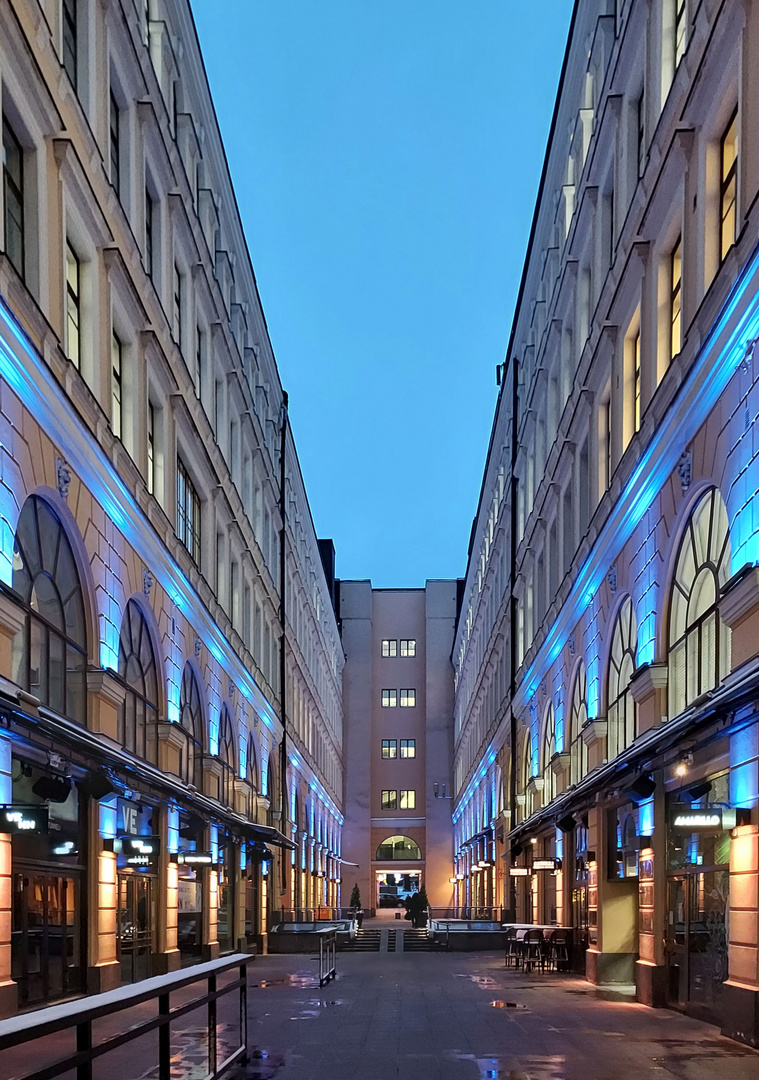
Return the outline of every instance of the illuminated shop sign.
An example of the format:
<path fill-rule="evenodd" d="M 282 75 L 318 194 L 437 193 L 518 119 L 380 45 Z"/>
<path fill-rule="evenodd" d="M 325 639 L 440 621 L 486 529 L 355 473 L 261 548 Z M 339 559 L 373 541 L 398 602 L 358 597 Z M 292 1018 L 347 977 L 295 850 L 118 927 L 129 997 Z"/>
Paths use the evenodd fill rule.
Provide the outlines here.
<path fill-rule="evenodd" d="M 24 805 L 5 805 L 0 808 L 0 832 L 8 834 L 39 833 L 47 833 L 49 829 L 48 806 Z"/>
<path fill-rule="evenodd" d="M 526 877 L 530 875 L 530 870 L 526 867 L 511 867 L 509 872 L 511 877 Z"/>
<path fill-rule="evenodd" d="M 160 836 L 120 836 L 114 842 L 114 850 L 119 857 L 118 862 L 120 866 L 158 871 L 158 860 L 160 852 Z"/>
<path fill-rule="evenodd" d="M 561 861 L 554 858 L 544 857 L 533 858 L 532 865 L 532 871 L 555 871 L 561 867 Z"/>
<path fill-rule="evenodd" d="M 713 831 L 717 830 L 728 831 L 743 823 L 744 815 L 738 810 L 727 808 L 707 808 L 702 810 L 683 810 L 675 813 L 672 823 L 672 828 L 687 831 L 697 831 L 701 829 Z"/>
<path fill-rule="evenodd" d="M 196 851 L 181 851 L 171 858 L 180 865 L 193 866 L 209 866 L 214 864 L 213 854 L 209 851 L 200 852 Z"/>

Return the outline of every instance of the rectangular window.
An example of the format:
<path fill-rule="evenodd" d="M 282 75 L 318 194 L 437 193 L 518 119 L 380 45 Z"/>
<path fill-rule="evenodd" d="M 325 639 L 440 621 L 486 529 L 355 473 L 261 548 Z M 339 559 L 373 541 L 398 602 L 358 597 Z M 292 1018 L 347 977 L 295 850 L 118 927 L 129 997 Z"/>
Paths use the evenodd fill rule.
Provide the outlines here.
<path fill-rule="evenodd" d="M 179 347 L 181 352 L 182 344 L 182 278 L 178 266 L 175 261 L 174 268 L 173 309 L 172 332 L 174 341 Z"/>
<path fill-rule="evenodd" d="M 122 439 L 123 423 L 122 362 L 122 345 L 117 335 L 113 332 L 112 337 L 112 429 L 114 434 L 117 438 Z"/>
<path fill-rule="evenodd" d="M 400 790 L 400 809 L 405 810 L 415 809 L 416 805 L 416 794 L 414 789 Z"/>
<path fill-rule="evenodd" d="M 681 238 L 678 238 L 671 256 L 671 283 L 670 306 L 671 338 L 671 358 L 677 356 L 681 349 L 681 297 L 682 275 L 681 252 Z"/>
<path fill-rule="evenodd" d="M 401 639 L 400 644 L 400 653 L 401 657 L 414 657 L 416 654 L 416 639 Z"/>
<path fill-rule="evenodd" d="M 400 758 L 415 758 L 416 754 L 415 739 L 401 739 L 400 744 Z"/>
<path fill-rule="evenodd" d="M 200 401 L 202 394 L 203 362 L 204 339 L 200 326 L 196 327 L 196 350 L 194 380 L 195 395 Z"/>
<path fill-rule="evenodd" d="M 154 495 L 155 491 L 155 410 L 153 404 L 149 402 L 148 405 L 147 428 L 147 483 L 149 494 Z"/>
<path fill-rule="evenodd" d="M 5 250 L 12 265 L 23 280 L 25 276 L 25 257 L 23 195 L 23 155 L 21 147 L 5 117 L 3 117 L 3 190 Z"/>
<path fill-rule="evenodd" d="M 120 110 L 113 91 L 110 91 L 110 100 L 109 136 L 110 146 L 110 179 L 116 193 L 120 198 Z"/>
<path fill-rule="evenodd" d="M 182 461 L 179 457 L 177 463 L 177 516 L 176 529 L 178 538 L 189 552 L 195 564 L 199 566 L 200 560 L 200 500 L 196 490 Z"/>
<path fill-rule="evenodd" d="M 397 755 L 397 740 L 382 739 L 381 754 L 383 759 L 394 759 Z"/>
<path fill-rule="evenodd" d="M 400 689 L 400 707 L 415 707 L 416 703 L 416 693 L 415 689 Z"/>
<path fill-rule="evenodd" d="M 643 89 L 636 103 L 637 123 L 637 174 L 639 178 L 643 175 L 645 164 L 646 153 L 645 136 L 645 92 Z"/>
<path fill-rule="evenodd" d="M 397 691 L 394 689 L 382 689 L 382 707 L 397 707 Z"/>
<path fill-rule="evenodd" d="M 674 25 L 673 29 L 674 37 L 674 46 L 675 68 L 678 66 L 684 54 L 687 40 L 686 36 L 687 24 L 687 0 L 673 0 L 674 6 Z"/>
<path fill-rule="evenodd" d="M 634 407 L 633 416 L 634 424 L 633 429 L 636 433 L 640 429 L 641 411 L 640 378 L 641 371 L 640 366 L 641 361 L 640 350 L 640 331 L 638 331 L 635 336 L 633 343 L 633 382 L 634 380 L 633 392 Z"/>
<path fill-rule="evenodd" d="M 381 795 L 381 806 L 382 810 L 397 810 L 397 790 L 382 790 Z"/>
<path fill-rule="evenodd" d="M 63 0 L 62 7 L 62 30 L 63 66 L 75 91 L 77 90 L 77 0 Z"/>
<path fill-rule="evenodd" d="M 391 639 L 383 639 L 381 643 L 381 653 L 382 657 L 397 657 L 397 640 Z"/>
<path fill-rule="evenodd" d="M 611 398 L 609 396 L 602 406 L 603 416 L 603 439 L 604 443 L 603 458 L 603 462 L 605 469 L 605 475 L 603 479 L 603 489 L 605 490 L 609 487 L 612 473 L 611 442 Z"/>
<path fill-rule="evenodd" d="M 67 243 L 66 254 L 66 291 L 67 313 L 67 355 L 78 370 L 80 366 L 80 301 L 80 262 L 69 242 Z"/>
<path fill-rule="evenodd" d="M 152 281 L 154 278 L 154 217 L 155 211 L 154 202 L 147 187 L 145 190 L 145 268 L 148 275 Z"/>
<path fill-rule="evenodd" d="M 721 210 L 720 233 L 720 260 L 722 262 L 735 240 L 736 226 L 737 170 L 738 165 L 739 141 L 736 108 L 722 138 L 720 149 L 721 166 L 720 171 L 720 206 Z"/>

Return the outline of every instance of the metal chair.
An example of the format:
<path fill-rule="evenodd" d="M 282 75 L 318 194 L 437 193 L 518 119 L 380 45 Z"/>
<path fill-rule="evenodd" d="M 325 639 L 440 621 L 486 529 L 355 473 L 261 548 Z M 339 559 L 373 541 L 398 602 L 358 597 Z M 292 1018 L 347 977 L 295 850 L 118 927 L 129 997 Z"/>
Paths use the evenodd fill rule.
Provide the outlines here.
<path fill-rule="evenodd" d="M 525 970 L 532 970 L 532 966 L 539 963 L 543 971 L 545 964 L 544 935 L 542 929 L 532 929 L 525 932 L 523 940 L 523 958 Z"/>
<path fill-rule="evenodd" d="M 515 967 L 519 967 L 520 951 L 520 944 L 517 938 L 517 932 L 515 927 L 511 927 L 506 931 L 505 948 L 505 966 L 510 968 L 512 960 Z"/>
<path fill-rule="evenodd" d="M 549 967 L 552 963 L 555 970 L 559 971 L 559 964 L 563 965 L 562 970 L 566 970 L 569 965 L 569 936 L 566 930 L 559 929 L 552 931 L 548 938 L 548 959 Z"/>

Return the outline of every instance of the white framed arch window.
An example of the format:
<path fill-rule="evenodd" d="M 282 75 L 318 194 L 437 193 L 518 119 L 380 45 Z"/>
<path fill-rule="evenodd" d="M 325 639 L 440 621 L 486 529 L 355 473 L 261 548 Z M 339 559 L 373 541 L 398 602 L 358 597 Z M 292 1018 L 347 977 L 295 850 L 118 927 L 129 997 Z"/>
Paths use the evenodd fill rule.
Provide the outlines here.
<path fill-rule="evenodd" d="M 700 695 L 713 688 L 726 676 L 730 666 L 730 629 L 721 622 L 718 609 L 720 591 L 728 579 L 730 563 L 730 540 L 726 507 L 718 489 L 712 487 L 696 504 L 682 538 L 672 585 L 669 622 L 668 657 L 669 717 L 677 716 Z"/>
<path fill-rule="evenodd" d="M 555 715 L 553 703 L 549 703 L 545 717 L 543 732 L 543 801 L 545 806 L 556 797 L 556 777 L 551 765 L 551 760 L 556 751 L 555 726 Z"/>
<path fill-rule="evenodd" d="M 580 781 L 587 773 L 588 765 L 587 747 L 582 736 L 582 729 L 588 721 L 587 702 L 587 674 L 585 664 L 581 659 L 575 676 L 572 699 L 570 722 L 570 783 L 574 784 Z"/>
<path fill-rule="evenodd" d="M 636 666 L 637 624 L 631 599 L 628 595 L 623 602 L 618 612 L 614 626 L 608 672 L 608 706 L 607 710 L 608 732 L 608 757 L 610 761 L 633 742 L 637 734 L 637 707 L 630 689 L 630 683 Z"/>

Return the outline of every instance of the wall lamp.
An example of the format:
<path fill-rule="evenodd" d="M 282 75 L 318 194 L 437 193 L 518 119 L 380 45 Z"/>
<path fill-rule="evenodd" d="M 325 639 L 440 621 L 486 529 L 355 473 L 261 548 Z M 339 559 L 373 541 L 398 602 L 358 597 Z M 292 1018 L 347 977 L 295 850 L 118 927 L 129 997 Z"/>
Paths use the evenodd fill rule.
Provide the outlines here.
<path fill-rule="evenodd" d="M 437 782 L 433 782 L 433 794 L 435 799 L 453 800 L 453 795 L 446 795 L 446 785 L 444 782 L 441 784 Z"/>

